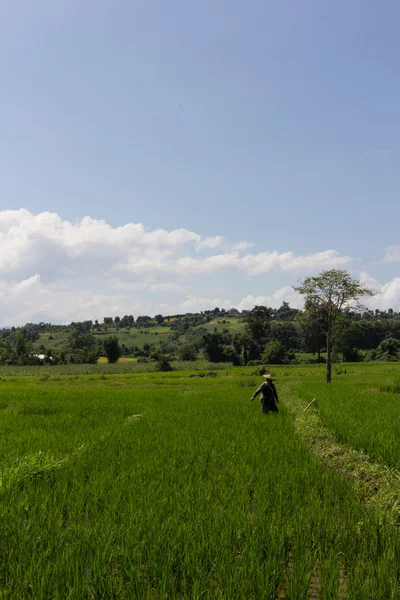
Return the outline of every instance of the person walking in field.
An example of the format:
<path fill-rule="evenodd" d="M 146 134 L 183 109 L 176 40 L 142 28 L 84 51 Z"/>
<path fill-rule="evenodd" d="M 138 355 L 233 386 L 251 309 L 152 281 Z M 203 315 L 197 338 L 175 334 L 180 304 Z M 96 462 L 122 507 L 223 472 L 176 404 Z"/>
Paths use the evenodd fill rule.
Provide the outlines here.
<path fill-rule="evenodd" d="M 261 393 L 261 398 L 262 412 L 266 414 L 270 412 L 279 412 L 277 404 L 279 403 L 278 396 L 274 383 L 273 384 L 274 379 L 271 374 L 263 375 L 266 381 L 262 383 L 250 399 L 253 401 L 257 395 Z"/>

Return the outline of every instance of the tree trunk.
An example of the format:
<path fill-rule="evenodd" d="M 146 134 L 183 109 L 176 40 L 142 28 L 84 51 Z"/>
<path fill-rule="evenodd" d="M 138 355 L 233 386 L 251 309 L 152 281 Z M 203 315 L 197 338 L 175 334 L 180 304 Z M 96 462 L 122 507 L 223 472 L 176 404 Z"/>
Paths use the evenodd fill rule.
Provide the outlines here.
<path fill-rule="evenodd" d="M 326 383 L 330 383 L 331 381 L 331 348 L 329 335 L 327 333 L 326 340 Z"/>
<path fill-rule="evenodd" d="M 318 363 L 322 362 L 321 361 L 321 350 L 319 346 L 318 348 L 317 355 L 318 359 Z"/>

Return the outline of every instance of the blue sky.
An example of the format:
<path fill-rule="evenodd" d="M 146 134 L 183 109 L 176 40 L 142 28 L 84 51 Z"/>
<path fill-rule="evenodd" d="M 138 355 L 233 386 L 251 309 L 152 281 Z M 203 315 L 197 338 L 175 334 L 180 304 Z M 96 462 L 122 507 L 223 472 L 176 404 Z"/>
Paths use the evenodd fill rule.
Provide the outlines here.
<path fill-rule="evenodd" d="M 80 318 L 100 318 L 112 311 L 149 313 L 212 307 L 213 301 L 249 308 L 255 302 L 297 301 L 290 288 L 298 279 L 332 266 L 345 268 L 374 285 L 379 292 L 373 306 L 400 308 L 399 169 L 400 44 L 398 34 L 400 7 L 397 1 L 255 1 L 168 1 L 3 0 L 0 10 L 0 64 L 3 77 L 0 105 L 0 244 L 3 256 L 0 260 L 0 324 L 35 319 L 66 321 L 78 313 Z M 162 228 L 165 234 L 118 243 L 118 228 L 128 224 L 142 224 L 147 235 Z M 167 248 L 161 237 L 181 228 L 199 238 L 185 234 Z M 236 249 L 238 242 L 248 242 L 248 248 Z M 141 261 L 146 265 L 140 272 L 133 266 Z M 35 295 L 40 307 L 27 302 Z M 299 259 L 290 262 L 287 252 Z"/>

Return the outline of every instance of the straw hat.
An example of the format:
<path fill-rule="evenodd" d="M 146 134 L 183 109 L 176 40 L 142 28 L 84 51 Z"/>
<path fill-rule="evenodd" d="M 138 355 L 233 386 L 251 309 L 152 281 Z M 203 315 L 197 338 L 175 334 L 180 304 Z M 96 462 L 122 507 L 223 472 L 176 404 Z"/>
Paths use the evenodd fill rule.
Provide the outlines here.
<path fill-rule="evenodd" d="M 275 377 L 274 379 L 271 374 L 264 374 L 263 377 L 268 380 L 271 381 L 275 381 Z"/>

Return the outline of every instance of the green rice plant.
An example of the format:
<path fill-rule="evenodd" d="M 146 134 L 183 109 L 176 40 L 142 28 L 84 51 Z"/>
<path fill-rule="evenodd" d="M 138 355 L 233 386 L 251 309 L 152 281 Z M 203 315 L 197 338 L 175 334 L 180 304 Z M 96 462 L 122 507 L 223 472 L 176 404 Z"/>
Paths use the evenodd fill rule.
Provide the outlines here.
<path fill-rule="evenodd" d="M 345 379 L 339 378 L 328 386 L 321 382 L 305 380 L 301 383 L 294 383 L 293 388 L 306 401 L 317 397 L 317 406 L 322 422 L 326 427 L 334 432 L 339 440 L 358 450 L 365 452 L 373 459 L 400 470 L 400 406 L 396 383 L 387 381 L 383 383 L 380 377 L 373 373 L 364 372 Z"/>
<path fill-rule="evenodd" d="M 4 598 L 47 598 L 234 599 L 272 599 L 282 592 L 288 598 L 306 598 L 313 587 L 323 599 L 338 597 L 344 570 L 349 598 L 396 598 L 399 584 L 400 541 L 398 531 L 359 505 L 351 488 L 338 476 L 325 471 L 294 431 L 292 417 L 285 405 L 285 388 L 278 382 L 281 398 L 279 415 L 263 415 L 257 402 L 250 403 L 247 390 L 236 385 L 249 370 L 233 371 L 241 376 L 190 378 L 190 372 L 110 376 L 106 381 L 91 375 L 36 385 L 32 379 L 1 382 L 0 413 L 0 469 L 8 482 L 0 494 L 0 588 Z M 292 378 L 285 376 L 285 385 L 299 387 L 297 366 Z M 312 386 L 316 376 L 305 369 L 302 376 Z"/>
<path fill-rule="evenodd" d="M 380 385 L 380 388 L 379 388 L 381 392 L 386 392 L 394 394 L 400 394 L 400 382 L 394 382 L 396 383 L 386 384 Z"/>

